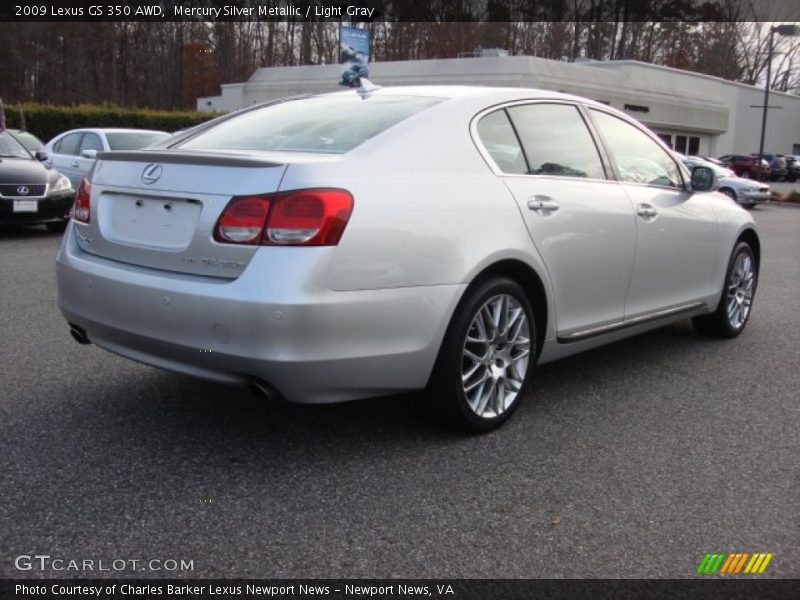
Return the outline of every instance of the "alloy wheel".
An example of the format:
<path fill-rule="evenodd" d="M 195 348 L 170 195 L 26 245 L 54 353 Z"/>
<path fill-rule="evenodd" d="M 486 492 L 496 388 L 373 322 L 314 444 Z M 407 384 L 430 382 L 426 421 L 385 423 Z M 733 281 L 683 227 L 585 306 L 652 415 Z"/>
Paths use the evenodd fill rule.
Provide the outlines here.
<path fill-rule="evenodd" d="M 522 388 L 529 365 L 531 345 L 530 325 L 524 309 L 514 297 L 508 294 L 501 294 L 491 298 L 481 306 L 470 323 L 462 349 L 462 386 L 469 407 L 479 417 L 489 419 L 498 417 L 512 406 Z"/>
<path fill-rule="evenodd" d="M 748 318 L 753 298 L 755 283 L 755 272 L 753 258 L 746 252 L 740 252 L 736 258 L 731 270 L 727 290 L 727 314 L 730 325 L 735 329 L 741 328 Z"/>

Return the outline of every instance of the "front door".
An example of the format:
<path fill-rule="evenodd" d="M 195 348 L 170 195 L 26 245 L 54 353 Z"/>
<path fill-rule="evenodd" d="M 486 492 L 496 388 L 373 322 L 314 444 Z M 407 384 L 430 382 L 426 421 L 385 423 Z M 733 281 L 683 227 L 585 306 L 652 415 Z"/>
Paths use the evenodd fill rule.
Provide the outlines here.
<path fill-rule="evenodd" d="M 52 153 L 49 159 L 55 169 L 70 179 L 74 189 L 77 189 L 82 178 L 79 171 L 78 151 L 83 132 L 75 132 L 66 135 L 60 140 L 54 144 Z"/>
<path fill-rule="evenodd" d="M 643 130 L 605 111 L 591 109 L 589 113 L 608 148 L 623 186 L 633 205 L 636 218 L 636 255 L 625 310 L 626 318 L 634 318 L 666 309 L 684 306 L 696 302 L 712 293 L 714 269 L 717 258 L 717 224 L 713 210 L 702 193 L 694 194 L 688 190 L 681 171 L 673 157 Z"/>

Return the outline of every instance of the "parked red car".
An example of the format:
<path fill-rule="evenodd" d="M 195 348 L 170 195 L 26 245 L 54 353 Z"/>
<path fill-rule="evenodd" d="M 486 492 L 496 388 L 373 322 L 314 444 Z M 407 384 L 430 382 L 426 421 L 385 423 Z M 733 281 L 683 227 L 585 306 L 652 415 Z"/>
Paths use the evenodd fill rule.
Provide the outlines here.
<path fill-rule="evenodd" d="M 770 180 L 771 170 L 767 161 L 761 160 L 761 178 L 759 174 L 758 164 L 759 160 L 758 156 L 740 155 L 724 155 L 718 159 L 735 172 L 737 176 L 746 178 Z"/>

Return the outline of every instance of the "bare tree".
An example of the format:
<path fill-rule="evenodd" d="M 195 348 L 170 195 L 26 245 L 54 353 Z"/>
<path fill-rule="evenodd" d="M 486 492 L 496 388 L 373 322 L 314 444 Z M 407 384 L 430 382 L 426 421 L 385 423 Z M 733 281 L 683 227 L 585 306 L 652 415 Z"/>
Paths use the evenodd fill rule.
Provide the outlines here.
<path fill-rule="evenodd" d="M 0 62 L 3 66 L 0 90 L 7 101 L 35 101 L 72 104 L 87 102 L 174 109 L 193 107 L 197 96 L 215 94 L 220 84 L 246 80 L 257 67 L 330 63 L 338 61 L 338 23 L 330 21 L 206 22 L 188 21 L 155 23 L 0 23 Z M 372 22 L 365 25 L 371 39 L 371 61 L 384 61 L 458 57 L 481 47 L 503 47 L 513 55 L 530 55 L 559 60 L 637 60 L 691 70 L 756 85 L 765 83 L 770 23 L 781 15 L 761 12 L 767 5 L 748 0 L 717 0 L 707 22 L 675 19 L 692 6 L 691 0 L 652 0 L 635 3 L 625 0 L 511 0 L 504 2 L 476 0 L 435 0 L 408 13 L 429 20 Z M 771 87 L 797 93 L 800 85 L 800 38 L 774 36 Z M 467 21 L 479 14 L 490 22 Z"/>

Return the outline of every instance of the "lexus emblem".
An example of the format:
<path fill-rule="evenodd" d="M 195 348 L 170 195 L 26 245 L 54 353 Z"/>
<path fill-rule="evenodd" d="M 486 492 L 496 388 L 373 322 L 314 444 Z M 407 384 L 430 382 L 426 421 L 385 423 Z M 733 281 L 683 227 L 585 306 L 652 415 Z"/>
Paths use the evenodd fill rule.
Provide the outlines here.
<path fill-rule="evenodd" d="M 143 171 L 141 177 L 143 183 L 147 184 L 151 184 L 157 181 L 161 177 L 163 169 L 161 165 L 157 163 L 152 163 L 147 165 Z"/>
<path fill-rule="evenodd" d="M 17 187 L 16 191 L 19 196 L 26 196 L 29 194 L 29 190 L 30 191 L 28 187 L 23 185 L 24 186 L 21 186 Z"/>

